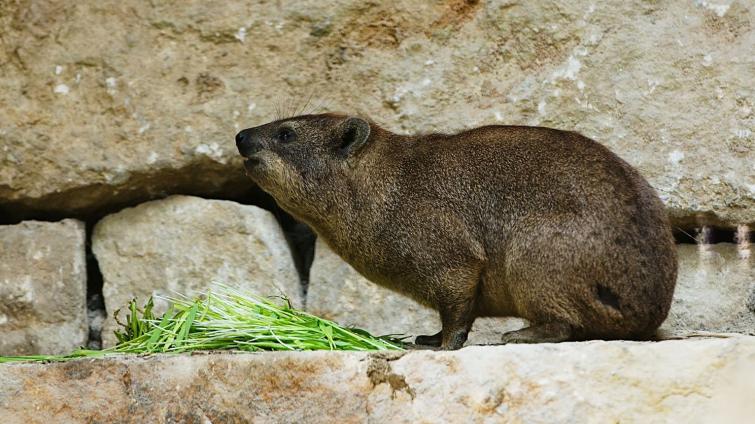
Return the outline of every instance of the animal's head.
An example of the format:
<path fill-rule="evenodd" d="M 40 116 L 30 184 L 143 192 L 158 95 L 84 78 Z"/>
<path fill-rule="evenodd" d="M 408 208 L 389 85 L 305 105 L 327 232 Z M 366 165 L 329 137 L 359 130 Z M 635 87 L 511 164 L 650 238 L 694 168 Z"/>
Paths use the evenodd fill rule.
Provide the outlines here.
<path fill-rule="evenodd" d="M 359 156 L 370 139 L 371 125 L 365 119 L 333 114 L 299 116 L 275 121 L 264 125 L 243 130 L 236 135 L 236 144 L 241 155 L 246 158 L 244 165 L 248 176 L 278 201 L 284 208 L 299 216 L 312 214 L 323 205 L 312 204 L 319 201 L 324 202 L 333 195 L 328 191 L 339 190 L 346 170 Z"/>

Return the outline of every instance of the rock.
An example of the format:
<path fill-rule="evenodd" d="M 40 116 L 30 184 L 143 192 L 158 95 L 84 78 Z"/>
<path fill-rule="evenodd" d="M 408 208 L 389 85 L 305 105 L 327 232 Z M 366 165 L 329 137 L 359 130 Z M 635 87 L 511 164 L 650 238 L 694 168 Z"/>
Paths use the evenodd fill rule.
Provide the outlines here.
<path fill-rule="evenodd" d="M 376 335 L 399 334 L 411 336 L 435 334 L 440 330 L 441 326 L 438 313 L 432 309 L 422 305 L 407 297 L 372 283 L 363 277 L 336 254 L 319 238 L 315 247 L 315 258 L 310 271 L 310 278 L 307 296 L 307 310 L 312 314 L 335 321 L 343 325 L 354 326 L 364 329 Z M 479 318 L 475 322 L 467 344 L 490 344 L 499 343 L 503 333 L 524 327 L 526 321 L 518 318 Z"/>
<path fill-rule="evenodd" d="M 148 202 L 106 217 L 95 226 L 93 237 L 93 248 L 104 279 L 103 292 L 108 318 L 103 326 L 103 346 L 111 345 L 115 340 L 112 332 L 117 326 L 111 315 L 136 296 L 142 304 L 151 295 L 192 295 L 205 292 L 215 282 L 265 296 L 285 294 L 295 306 L 302 306 L 301 285 L 289 250 L 281 230 L 272 214 L 259 208 L 226 201 L 208 200 L 186 196 L 173 196 L 163 200 Z M 156 312 L 162 313 L 166 306 L 165 302 L 156 302 Z"/>
<path fill-rule="evenodd" d="M 728 243 L 720 243 L 709 245 L 698 245 L 684 244 L 678 245 L 679 267 L 679 274 L 673 301 L 669 316 L 661 328 L 675 334 L 698 330 L 717 332 L 736 332 L 755 335 L 755 311 L 747 305 L 748 299 L 755 290 L 755 256 L 751 255 L 749 250 L 741 249 L 736 245 Z"/>
<path fill-rule="evenodd" d="M 407 355 L 390 363 L 388 384 L 380 384 L 369 394 L 368 415 L 373 422 L 550 422 L 570 423 L 595 422 L 747 422 L 755 411 L 755 342 L 750 336 L 720 341 L 687 341 L 651 343 L 616 342 L 598 342 L 508 346 L 504 347 L 470 347 L 456 353 L 420 352 Z"/>
<path fill-rule="evenodd" d="M 393 131 L 455 131 L 472 126 L 499 123 L 549 126 L 578 131 L 601 142 L 637 167 L 657 189 L 679 225 L 706 224 L 730 227 L 755 222 L 754 121 L 752 87 L 755 71 L 752 44 L 755 8 L 751 2 L 597 2 L 590 0 L 551 2 L 474 1 L 412 2 L 314 1 L 254 4 L 238 0 L 225 2 L 222 8 L 200 0 L 186 1 L 180 6 L 111 0 L 94 4 L 83 2 L 3 2 L 0 9 L 0 104 L 14 105 L 0 110 L 0 208 L 84 213 L 116 203 L 130 203 L 175 192 L 202 194 L 232 191 L 243 178 L 233 142 L 235 130 L 273 120 L 275 107 L 302 106 L 310 95 L 329 102 L 329 109 L 367 114 Z"/>
<path fill-rule="evenodd" d="M 227 354 L 166 356 L 160 355 L 147 360 L 134 357 L 42 365 L 0 365 L 0 410 L 5 424 L 49 422 L 153 422 L 176 423 L 241 423 L 256 422 L 305 423 L 330 421 L 341 423 L 356 422 L 365 415 L 367 390 L 371 387 L 366 372 L 365 354 L 356 353 L 348 354 L 316 352 L 312 353 L 277 353 L 243 355 Z M 28 389 L 39 391 L 35 401 Z"/>
<path fill-rule="evenodd" d="M 512 317 L 484 317 L 482 318 L 477 318 L 474 323 L 466 344 L 467 346 L 474 345 L 493 345 L 501 343 L 501 337 L 504 333 L 517 330 L 529 326 L 528 320 Z"/>
<path fill-rule="evenodd" d="M 0 355 L 60 354 L 68 353 L 78 347 L 86 345 L 87 339 L 86 293 L 85 228 L 82 222 L 68 219 L 58 222 L 25 221 L 17 225 L 0 226 Z"/>
<path fill-rule="evenodd" d="M 698 339 L 657 342 L 599 342 L 471 347 L 452 352 L 419 351 L 404 353 L 324 352 L 273 352 L 253 354 L 218 354 L 113 358 L 48 364 L 0 364 L 0 411 L 7 424 L 35 422 L 258 422 L 356 423 L 361 422 L 470 422 L 474 423 L 497 422 L 618 422 L 748 422 L 755 412 L 755 337 L 741 336 L 722 339 Z"/>

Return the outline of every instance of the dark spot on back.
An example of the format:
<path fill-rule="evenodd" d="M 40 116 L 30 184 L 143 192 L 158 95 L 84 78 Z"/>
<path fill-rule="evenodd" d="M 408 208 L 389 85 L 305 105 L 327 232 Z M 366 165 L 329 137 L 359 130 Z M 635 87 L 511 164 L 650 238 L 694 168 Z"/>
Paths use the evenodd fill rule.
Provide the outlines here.
<path fill-rule="evenodd" d="M 613 308 L 620 311 L 620 304 L 618 296 L 609 288 L 600 284 L 597 284 L 597 299 L 605 305 Z"/>

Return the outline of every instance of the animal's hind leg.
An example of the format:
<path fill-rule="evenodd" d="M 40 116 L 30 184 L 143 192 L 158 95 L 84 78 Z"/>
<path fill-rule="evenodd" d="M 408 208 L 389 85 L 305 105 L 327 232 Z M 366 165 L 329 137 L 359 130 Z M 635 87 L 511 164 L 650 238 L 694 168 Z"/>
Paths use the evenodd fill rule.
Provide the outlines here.
<path fill-rule="evenodd" d="M 552 323 L 535 324 L 529 327 L 522 329 L 505 333 L 502 337 L 502 343 L 506 344 L 511 343 L 554 343 L 566 341 L 571 339 L 573 335 L 572 327 L 569 324 L 556 322 L 550 322 Z"/>

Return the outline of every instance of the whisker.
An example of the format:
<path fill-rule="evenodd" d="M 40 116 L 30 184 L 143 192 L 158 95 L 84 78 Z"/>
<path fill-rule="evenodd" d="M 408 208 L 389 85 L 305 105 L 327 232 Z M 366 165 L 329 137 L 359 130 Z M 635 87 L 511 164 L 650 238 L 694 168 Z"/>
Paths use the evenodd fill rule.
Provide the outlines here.
<path fill-rule="evenodd" d="M 305 112 L 308 106 L 309 106 L 313 96 L 314 92 L 310 92 L 305 103 L 304 104 L 300 109 L 298 109 L 297 115 L 301 115 L 305 114 Z"/>
<path fill-rule="evenodd" d="M 680 227 L 676 226 L 674 226 L 675 229 L 683 233 L 689 237 L 694 240 L 698 240 L 698 237 L 690 234 L 684 230 Z"/>
<path fill-rule="evenodd" d="M 317 105 L 314 110 L 318 113 L 323 113 L 328 112 L 329 109 L 332 103 L 332 98 L 320 98 Z"/>

